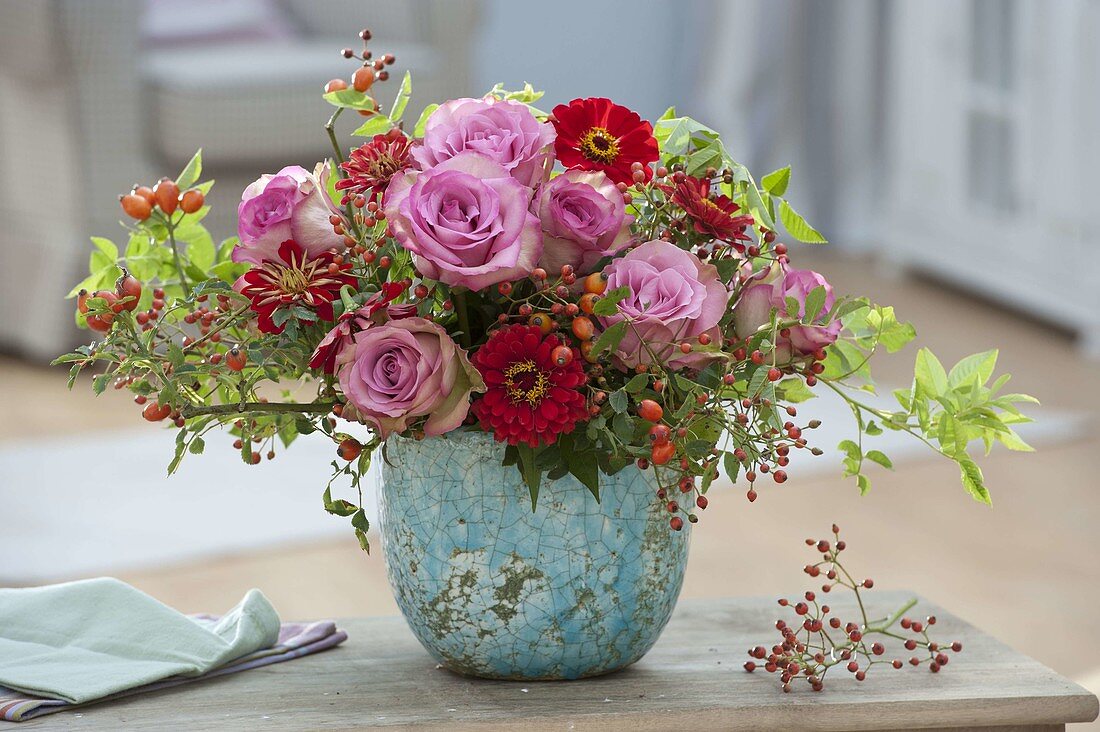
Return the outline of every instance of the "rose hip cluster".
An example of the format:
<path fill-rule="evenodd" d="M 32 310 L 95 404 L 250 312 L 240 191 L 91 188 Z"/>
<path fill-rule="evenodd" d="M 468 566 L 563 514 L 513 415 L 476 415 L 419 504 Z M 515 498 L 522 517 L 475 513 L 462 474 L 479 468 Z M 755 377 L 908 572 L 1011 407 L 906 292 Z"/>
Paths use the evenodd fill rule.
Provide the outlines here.
<path fill-rule="evenodd" d="M 886 642 L 900 642 L 906 651 L 913 653 L 907 663 L 912 666 L 926 665 L 935 674 L 950 662 L 950 654 L 963 650 L 960 642 L 943 643 L 933 640 L 928 633 L 937 621 L 933 615 L 922 621 L 911 619 L 905 615 L 917 602 L 912 599 L 888 617 L 875 619 L 868 616 L 861 590 L 869 590 L 875 585 L 872 579 L 857 581 L 840 562 L 839 556 L 847 546 L 839 537 L 839 527 L 832 526 L 833 540 L 806 539 L 806 543 L 822 555 L 820 560 L 805 567 L 804 572 L 813 578 L 826 577 L 820 592 L 827 594 L 839 587 L 851 590 L 855 595 L 859 616 L 855 621 L 845 621 L 827 604 L 823 604 L 815 591 L 806 591 L 802 600 L 778 599 L 779 606 L 791 608 L 798 618 L 793 622 L 777 619 L 776 626 L 782 640 L 770 648 L 758 645 L 747 652 L 751 659 L 743 665 L 750 673 L 761 667 L 769 673 L 779 674 L 783 690 L 789 692 L 794 682 L 801 678 L 815 691 L 822 691 L 826 675 L 834 666 L 841 666 L 860 682 L 864 681 L 871 667 L 883 665 L 899 670 L 907 664 L 900 658 L 886 659 Z"/>

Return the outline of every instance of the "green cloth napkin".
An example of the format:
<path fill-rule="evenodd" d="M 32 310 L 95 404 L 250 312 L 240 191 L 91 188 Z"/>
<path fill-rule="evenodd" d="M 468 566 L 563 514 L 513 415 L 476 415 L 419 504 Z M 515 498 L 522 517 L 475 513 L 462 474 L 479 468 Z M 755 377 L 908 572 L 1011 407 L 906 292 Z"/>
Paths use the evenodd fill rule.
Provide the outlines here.
<path fill-rule="evenodd" d="M 251 589 L 237 606 L 215 621 L 189 618 L 115 578 L 99 578 L 36 588 L 0 589 L 0 686 L 39 696 L 62 699 L 77 704 L 173 676 L 198 676 L 237 658 L 277 643 L 280 621 L 275 609 L 261 592 Z"/>

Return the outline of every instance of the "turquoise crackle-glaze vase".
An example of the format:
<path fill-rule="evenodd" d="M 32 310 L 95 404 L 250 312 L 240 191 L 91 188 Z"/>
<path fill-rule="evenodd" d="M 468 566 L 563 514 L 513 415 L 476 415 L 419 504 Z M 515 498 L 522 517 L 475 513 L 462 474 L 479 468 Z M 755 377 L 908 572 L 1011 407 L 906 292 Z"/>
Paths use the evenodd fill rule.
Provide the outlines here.
<path fill-rule="evenodd" d="M 670 617 L 681 588 L 688 550 L 688 530 L 672 532 L 651 474 L 630 466 L 613 476 L 601 475 L 601 502 L 571 476 L 543 483 L 536 510 L 515 466 L 502 467 L 504 448 L 485 433 L 464 430 L 419 441 L 391 437 L 382 466 L 380 521 L 387 571 L 399 606 L 420 643 L 446 668 L 468 676 L 515 680 L 574 679 L 613 672 L 634 663 L 652 647 Z"/>

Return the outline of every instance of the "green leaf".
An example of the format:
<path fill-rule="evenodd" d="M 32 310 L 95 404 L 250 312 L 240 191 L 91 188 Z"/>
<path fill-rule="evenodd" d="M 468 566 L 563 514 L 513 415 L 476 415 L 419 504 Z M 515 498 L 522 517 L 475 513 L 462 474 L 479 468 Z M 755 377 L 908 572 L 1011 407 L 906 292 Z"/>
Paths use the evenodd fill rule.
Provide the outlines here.
<path fill-rule="evenodd" d="M 362 110 L 373 111 L 375 103 L 373 98 L 362 92 L 357 91 L 353 88 L 346 88 L 346 89 L 330 92 L 323 95 L 324 99 L 336 107 L 348 108 Z"/>
<path fill-rule="evenodd" d="M 411 73 L 406 70 L 389 115 L 390 120 L 395 124 L 400 122 L 406 109 L 412 90 Z"/>
<path fill-rule="evenodd" d="M 627 327 L 627 321 L 623 320 L 612 325 L 605 330 L 594 343 L 591 353 L 594 356 L 606 350 L 614 352 L 618 347 L 625 335 Z"/>
<path fill-rule="evenodd" d="M 563 451 L 563 456 L 568 466 L 569 472 L 581 482 L 592 494 L 598 503 L 600 500 L 600 489 L 598 460 L 596 456 L 586 452 L 580 452 L 571 449 Z"/>
<path fill-rule="evenodd" d="M 216 249 L 212 238 L 203 226 L 200 231 L 192 238 L 188 239 L 188 245 L 186 251 L 187 256 L 191 263 L 205 274 L 202 279 L 206 279 L 205 273 L 209 271 L 215 261 L 216 255 Z"/>
<path fill-rule="evenodd" d="M 384 134 L 394 127 L 393 121 L 385 115 L 378 114 L 372 116 L 351 134 L 356 136 L 367 137 L 372 137 L 379 134 Z"/>
<path fill-rule="evenodd" d="M 974 499 L 988 505 L 992 503 L 988 490 L 984 487 L 984 477 L 978 465 L 967 456 L 961 456 L 957 460 L 960 467 L 962 484 Z"/>
<path fill-rule="evenodd" d="M 797 240 L 804 243 L 827 243 L 826 239 L 789 205 L 786 200 L 781 200 L 779 213 L 781 221 L 788 232 Z"/>
<path fill-rule="evenodd" d="M 91 237 L 91 241 L 98 251 L 103 253 L 109 262 L 114 263 L 118 258 L 119 252 L 117 247 L 111 240 L 101 237 Z"/>
<path fill-rule="evenodd" d="M 649 381 L 649 375 L 645 373 L 637 374 L 630 379 L 623 387 L 626 392 L 630 394 L 638 394 L 646 387 Z"/>
<path fill-rule="evenodd" d="M 782 196 L 786 191 L 790 180 L 791 172 L 790 166 L 786 166 L 764 176 L 761 180 L 761 184 L 764 190 L 775 196 Z"/>
<path fill-rule="evenodd" d="M 109 287 L 121 273 L 117 266 L 110 264 L 91 274 L 75 286 L 66 296 L 68 298 L 76 297 L 82 289 L 91 292 Z"/>
<path fill-rule="evenodd" d="M 807 295 L 805 301 L 805 308 L 804 315 L 802 319 L 802 323 L 812 323 L 816 321 L 823 308 L 827 294 L 824 286 L 818 285 L 811 290 Z"/>
<path fill-rule="evenodd" d="M 198 455 L 203 453 L 205 446 L 205 442 L 203 438 L 197 435 L 191 442 L 188 448 L 188 450 L 191 454 Z"/>
<path fill-rule="evenodd" d="M 628 407 L 628 395 L 622 390 L 613 391 L 609 396 L 609 403 L 613 410 L 618 413 L 624 413 Z"/>
<path fill-rule="evenodd" d="M 413 132 L 413 136 L 419 138 L 423 137 L 428 120 L 433 112 L 440 106 L 433 103 L 425 107 L 415 125 Z"/>
<path fill-rule="evenodd" d="M 861 496 L 865 495 L 869 492 L 870 488 L 870 482 L 868 478 L 863 474 L 859 474 L 857 477 L 857 483 Z"/>
<path fill-rule="evenodd" d="M 606 292 L 593 306 L 593 314 L 600 316 L 609 316 L 618 313 L 618 303 L 620 302 L 631 294 L 630 287 L 623 286 Z"/>
<path fill-rule="evenodd" d="M 345 500 L 341 499 L 333 500 L 331 496 L 331 487 L 327 487 L 323 495 L 323 503 L 325 511 L 335 515 L 345 517 L 350 516 L 358 510 L 358 507 Z"/>
<path fill-rule="evenodd" d="M 176 183 L 181 190 L 185 190 L 191 187 L 197 182 L 202 170 L 202 150 L 200 147 L 185 166 L 176 179 Z"/>
<path fill-rule="evenodd" d="M 915 375 L 918 393 L 931 398 L 942 396 L 948 389 L 948 377 L 939 359 L 928 348 L 921 348 L 917 355 L 915 366 Z"/>
<path fill-rule="evenodd" d="M 968 383 L 977 375 L 979 384 L 985 384 L 994 372 L 998 356 L 998 350 L 994 349 L 984 352 L 970 355 L 959 361 L 950 371 L 948 375 L 948 385 L 952 388 Z"/>
<path fill-rule="evenodd" d="M 778 390 L 781 395 L 782 401 L 795 404 L 803 402 L 818 396 L 807 386 L 802 378 L 794 377 L 781 381 L 778 385 Z"/>
<path fill-rule="evenodd" d="M 889 457 L 880 451 L 876 450 L 871 450 L 865 453 L 865 458 L 881 466 L 889 469 L 893 469 L 893 464 Z"/>
<path fill-rule="evenodd" d="M 532 511 L 536 510 L 541 480 L 541 472 L 536 465 L 536 457 L 533 449 L 525 444 L 517 444 L 517 451 L 519 460 L 518 465 L 523 479 L 530 493 Z"/>

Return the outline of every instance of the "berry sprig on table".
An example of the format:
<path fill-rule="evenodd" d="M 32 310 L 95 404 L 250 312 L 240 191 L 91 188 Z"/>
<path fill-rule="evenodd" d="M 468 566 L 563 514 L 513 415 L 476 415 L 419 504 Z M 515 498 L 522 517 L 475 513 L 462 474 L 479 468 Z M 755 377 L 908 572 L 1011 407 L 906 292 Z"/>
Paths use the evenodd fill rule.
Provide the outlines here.
<path fill-rule="evenodd" d="M 759 668 L 780 676 L 783 690 L 789 692 L 794 682 L 801 678 L 815 691 L 823 691 L 825 675 L 835 666 L 841 666 L 862 683 L 872 667 L 884 665 L 900 670 L 907 664 L 900 658 L 886 659 L 886 642 L 899 640 L 907 652 L 913 653 L 907 663 L 912 666 L 926 665 L 933 674 L 939 671 L 950 661 L 949 653 L 959 653 L 963 647 L 957 640 L 948 644 L 933 640 L 928 633 L 937 621 L 933 615 L 920 622 L 905 615 L 917 604 L 915 599 L 909 601 L 888 617 L 875 619 L 868 616 L 862 593 L 875 585 L 872 579 L 855 580 L 838 558 L 847 545 L 839 537 L 839 527 L 833 524 L 833 541 L 807 539 L 806 544 L 821 554 L 821 560 L 805 567 L 803 571 L 813 579 L 824 575 L 826 582 L 819 588 L 825 595 L 840 587 L 850 590 L 855 594 L 860 616 L 856 621 L 846 621 L 837 615 L 829 605 L 820 603 L 816 591 L 806 591 L 801 602 L 780 598 L 778 604 L 793 610 L 797 618 L 792 624 L 780 618 L 775 625 L 783 640 L 769 649 L 758 645 L 747 652 L 752 659 L 744 664 L 746 671 L 752 672 Z"/>

